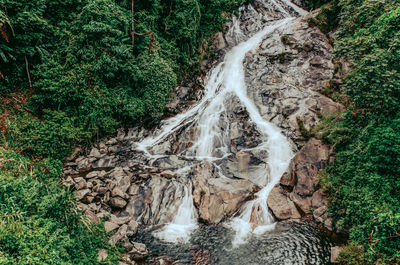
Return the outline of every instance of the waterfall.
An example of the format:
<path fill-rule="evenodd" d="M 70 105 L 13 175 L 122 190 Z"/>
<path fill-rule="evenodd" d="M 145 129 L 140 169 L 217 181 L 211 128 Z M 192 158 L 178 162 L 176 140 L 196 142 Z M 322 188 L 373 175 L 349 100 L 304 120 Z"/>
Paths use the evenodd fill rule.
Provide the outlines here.
<path fill-rule="evenodd" d="M 196 214 L 191 192 L 192 186 L 190 183 L 187 187 L 184 187 L 184 195 L 182 199 L 181 204 L 178 209 L 177 213 L 172 222 L 168 224 L 159 231 L 155 232 L 154 235 L 159 238 L 165 241 L 175 243 L 187 243 L 190 238 L 190 234 L 197 228 L 196 219 Z"/>
<path fill-rule="evenodd" d="M 196 124 L 196 137 L 192 146 L 185 151 L 185 156 L 189 156 L 200 161 L 204 159 L 211 161 L 225 157 L 230 154 L 228 132 L 219 126 L 221 118 L 227 120 L 226 114 L 229 106 L 225 104 L 226 99 L 234 97 L 238 99 L 248 114 L 249 118 L 255 125 L 264 143 L 258 145 L 255 149 L 267 150 L 268 154 L 267 160 L 269 167 L 269 172 L 264 172 L 262 183 L 267 183 L 260 191 L 255 194 L 255 199 L 246 203 L 240 210 L 240 215 L 227 222 L 225 225 L 233 229 L 236 235 L 233 243 L 237 245 L 245 241 L 248 236 L 252 233 L 258 234 L 274 228 L 274 217 L 268 212 L 267 199 L 269 193 L 285 171 L 293 155 L 290 144 L 279 128 L 263 119 L 257 107 L 247 94 L 243 64 L 246 54 L 254 50 L 259 46 L 263 39 L 276 30 L 283 27 L 295 18 L 291 16 L 291 11 L 303 16 L 306 12 L 287 0 L 271 0 L 262 2 L 278 13 L 281 19 L 273 20 L 267 23 L 264 28 L 245 41 L 239 42 L 246 37 L 241 30 L 239 20 L 233 20 L 233 26 L 228 33 L 239 43 L 225 54 L 224 60 L 211 71 L 205 90 L 204 96 L 197 105 L 185 112 L 163 122 L 162 126 L 156 134 L 145 139 L 137 145 L 137 150 L 142 150 L 149 158 L 155 158 L 163 154 L 155 154 L 151 148 L 161 143 L 184 126 L 190 123 Z M 196 228 L 196 209 L 193 204 L 192 191 L 192 183 L 190 179 L 185 186 L 180 205 L 173 220 L 161 229 L 153 234 L 157 237 L 168 242 L 188 242 L 191 234 Z"/>

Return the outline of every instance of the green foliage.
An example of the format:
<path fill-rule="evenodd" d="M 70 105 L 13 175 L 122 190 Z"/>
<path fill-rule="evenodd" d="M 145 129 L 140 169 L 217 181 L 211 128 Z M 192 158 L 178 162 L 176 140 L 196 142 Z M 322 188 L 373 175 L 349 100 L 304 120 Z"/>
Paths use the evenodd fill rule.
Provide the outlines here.
<path fill-rule="evenodd" d="M 27 116 L 18 118 L 19 127 L 13 131 L 8 139 L 11 145 L 21 147 L 27 154 L 44 156 L 65 155 L 73 144 L 115 131 L 119 126 L 127 126 L 159 118 L 163 112 L 172 90 L 184 76 L 193 75 L 198 67 L 198 62 L 208 56 L 207 52 L 211 37 L 227 22 L 233 11 L 244 1 L 236 0 L 200 1 L 202 0 L 135 1 L 134 23 L 136 33 L 152 32 L 152 34 L 135 35 L 135 47 L 131 46 L 131 1 L 99 0 L 42 0 L 33 2 L 24 0 L 0 0 L 0 23 L 4 25 L 0 39 L 0 59 L 5 63 L 0 66 L 0 93 L 12 93 L 29 89 L 28 72 L 32 80 L 30 108 L 39 119 L 34 118 L 31 122 Z M 61 135 L 56 138 L 52 131 L 57 131 Z M 72 133 L 69 137 L 61 131 Z M 66 117 L 63 122 L 57 117 Z"/>
<path fill-rule="evenodd" d="M 313 10 L 318 8 L 325 4 L 326 4 L 331 1 L 327 0 L 305 0 L 304 3 L 304 4 L 308 9 Z"/>
<path fill-rule="evenodd" d="M 58 161 L 49 159 L 34 161 L 30 161 L 17 153 L 0 148 L 0 164 L 1 168 L 0 175 L 0 264 L 97 264 L 97 254 L 98 248 L 108 249 L 109 259 L 101 264 L 114 264 L 118 262 L 118 253 L 116 249 L 111 247 L 103 239 L 106 235 L 100 226 L 93 226 L 81 215 L 76 210 L 72 194 L 60 187 L 57 180 L 62 170 L 62 164 Z"/>
<path fill-rule="evenodd" d="M 352 99 L 358 109 L 363 109 L 370 115 L 383 117 L 396 115 L 400 109 L 400 65 L 399 61 L 400 57 L 399 53 L 400 47 L 400 6 L 376 18 L 376 22 L 363 29 L 358 29 L 352 38 L 344 38 L 338 45 L 338 55 L 345 54 L 353 59 L 357 63 L 355 69 L 345 78 L 345 86 L 346 92 Z"/>
<path fill-rule="evenodd" d="M 328 122 L 330 128 L 323 132 L 324 139 L 335 146 L 335 162 L 328 170 L 327 175 L 323 181 L 325 189 L 331 200 L 330 210 L 336 219 L 338 226 L 350 229 L 350 239 L 352 244 L 345 248 L 340 259 L 344 264 L 392 264 L 400 262 L 400 189 L 399 171 L 400 165 L 400 72 L 399 55 L 400 32 L 400 4 L 395 1 L 367 0 L 340 0 L 338 4 L 340 8 L 338 38 L 335 42 L 336 54 L 349 60 L 354 66 L 352 70 L 344 79 L 343 91 L 351 100 L 350 110 L 339 119 Z"/>
<path fill-rule="evenodd" d="M 316 26 L 326 35 L 337 27 L 339 22 L 338 15 L 340 11 L 340 7 L 338 5 L 338 0 L 335 0 L 330 3 L 322 6 L 320 11 L 313 17 L 308 18 L 308 24 L 311 26 Z"/>
<path fill-rule="evenodd" d="M 0 148 L 0 264 L 97 264 L 97 248 L 108 249 L 109 259 L 101 264 L 117 264 L 119 252 L 105 243 L 105 235 L 100 226 L 92 226 L 76 211 L 71 193 L 58 184 L 61 168 L 59 160 L 70 153 L 74 145 L 88 143 L 95 137 L 111 133 L 120 126 L 127 126 L 156 119 L 162 115 L 173 88 L 183 79 L 190 78 L 197 72 L 199 62 L 210 56 L 210 44 L 216 32 L 222 29 L 242 0 L 136 0 L 134 13 L 135 45 L 131 45 L 131 0 L 0 0 L 0 98 L 4 103 L 0 108 L 1 143 L 15 149 L 19 154 Z"/>
<path fill-rule="evenodd" d="M 400 128 L 400 119 L 396 118 L 383 124 L 372 121 L 364 128 L 358 129 L 356 124 L 345 124 L 346 127 L 353 127 L 353 132 L 347 140 L 340 142 L 336 149 L 335 164 L 328 170 L 329 174 L 325 180 L 325 188 L 332 200 L 331 210 L 336 216 L 338 225 L 342 227 L 350 227 L 350 238 L 354 243 L 364 245 L 370 261 L 377 258 L 390 259 L 397 259 L 399 254 L 400 237 L 397 232 L 400 228 L 400 182 L 398 178 L 400 171 L 400 136 L 398 132 Z"/>
<path fill-rule="evenodd" d="M 306 141 L 315 136 L 312 130 L 312 128 L 308 129 L 305 127 L 304 122 L 300 117 L 296 117 L 296 121 L 299 127 L 301 134 Z"/>
<path fill-rule="evenodd" d="M 61 159 L 69 154 L 72 150 L 74 144 L 81 142 L 85 135 L 82 134 L 82 130 L 76 126 L 75 118 L 69 118 L 65 113 L 60 111 L 56 112 L 49 111 L 45 111 L 44 119 L 42 120 L 37 119 L 26 113 L 22 114 L 8 126 L 8 139 L 10 146 L 22 151 L 27 154 L 45 157 L 51 157 L 55 159 Z"/>

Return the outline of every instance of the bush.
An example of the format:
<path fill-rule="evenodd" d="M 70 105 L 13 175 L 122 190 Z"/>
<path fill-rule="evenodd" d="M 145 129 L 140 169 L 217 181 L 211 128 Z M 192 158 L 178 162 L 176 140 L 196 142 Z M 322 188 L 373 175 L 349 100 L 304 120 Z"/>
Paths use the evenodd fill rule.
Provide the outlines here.
<path fill-rule="evenodd" d="M 7 139 L 10 146 L 23 152 L 26 154 L 34 156 L 50 157 L 54 159 L 60 159 L 70 154 L 75 144 L 81 142 L 88 135 L 85 135 L 83 129 L 76 126 L 76 118 L 69 118 L 63 111 L 44 111 L 44 119 L 42 120 L 37 119 L 26 113 L 22 114 L 8 126 L 8 132 Z"/>
<path fill-rule="evenodd" d="M 400 41 L 400 4 L 393 1 L 359 0 L 341 0 L 337 3 L 340 9 L 339 24 L 335 49 L 337 56 L 343 57 L 353 64 L 353 69 L 345 78 L 342 90 L 351 101 L 350 110 L 340 117 L 340 122 L 328 121 L 328 129 L 323 131 L 323 135 L 335 148 L 335 163 L 329 167 L 323 182 L 326 191 L 330 198 L 330 209 L 338 226 L 350 229 L 351 244 L 345 248 L 340 259 L 345 264 L 396 264 L 400 262 L 400 182 L 399 178 L 400 158 L 400 107 L 399 103 L 400 99 L 400 54 L 398 53 Z"/>
<path fill-rule="evenodd" d="M 0 196 L 0 264 L 97 264 L 97 254 L 98 248 L 108 249 L 109 259 L 101 264 L 115 264 L 118 260 L 118 251 L 105 242 L 105 233 L 100 226 L 93 226 L 76 210 L 72 193 L 60 187 L 57 180 L 62 170 L 62 163 L 50 159 L 31 161 L 14 152 L 0 148 L 0 187 L 1 191 Z"/>

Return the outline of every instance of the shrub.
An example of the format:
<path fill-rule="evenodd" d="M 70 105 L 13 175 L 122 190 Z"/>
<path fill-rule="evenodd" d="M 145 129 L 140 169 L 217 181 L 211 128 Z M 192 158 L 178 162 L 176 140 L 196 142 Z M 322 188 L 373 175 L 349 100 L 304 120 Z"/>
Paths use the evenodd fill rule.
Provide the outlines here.
<path fill-rule="evenodd" d="M 117 249 L 112 247 L 105 242 L 105 233 L 101 227 L 91 225 L 76 209 L 73 196 L 70 192 L 60 187 L 57 180 L 61 172 L 62 164 L 54 160 L 50 159 L 31 161 L 14 152 L 0 148 L 0 187 L 1 191 L 0 196 L 0 264 L 97 264 L 97 254 L 98 248 L 108 249 L 109 257 L 103 264 L 114 264 L 119 261 Z"/>

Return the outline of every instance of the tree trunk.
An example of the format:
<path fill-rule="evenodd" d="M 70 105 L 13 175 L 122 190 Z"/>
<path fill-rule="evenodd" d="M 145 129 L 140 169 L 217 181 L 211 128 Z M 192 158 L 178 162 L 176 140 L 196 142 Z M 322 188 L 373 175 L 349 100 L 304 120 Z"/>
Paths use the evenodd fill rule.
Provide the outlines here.
<path fill-rule="evenodd" d="M 29 71 L 29 67 L 28 60 L 26 55 L 26 53 L 24 57 L 25 61 L 26 71 L 28 79 L 29 85 L 29 90 L 32 91 L 32 83 Z"/>
<path fill-rule="evenodd" d="M 132 32 L 131 30 L 132 38 L 132 50 L 133 52 L 133 48 L 135 45 L 135 23 L 134 19 L 135 9 L 134 11 L 135 5 L 135 0 L 132 0 L 132 22 L 131 20 L 132 24 Z"/>

